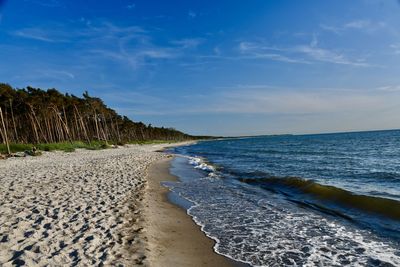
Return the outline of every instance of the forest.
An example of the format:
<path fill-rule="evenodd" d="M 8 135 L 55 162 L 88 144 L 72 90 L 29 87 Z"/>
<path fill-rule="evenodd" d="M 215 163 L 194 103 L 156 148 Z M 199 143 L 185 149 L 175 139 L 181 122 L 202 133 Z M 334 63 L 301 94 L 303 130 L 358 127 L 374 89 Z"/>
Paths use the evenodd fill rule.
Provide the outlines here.
<path fill-rule="evenodd" d="M 100 98 L 90 96 L 87 91 L 80 98 L 71 94 L 64 94 L 55 89 L 43 90 L 39 88 L 28 87 L 21 89 L 16 89 L 7 84 L 0 83 L 0 137 L 3 144 L 44 144 L 79 141 L 87 143 L 101 141 L 106 143 L 121 144 L 150 140 L 181 141 L 195 138 L 172 128 L 156 127 L 139 122 L 134 122 L 127 117 L 119 115 L 116 111 L 106 106 Z"/>

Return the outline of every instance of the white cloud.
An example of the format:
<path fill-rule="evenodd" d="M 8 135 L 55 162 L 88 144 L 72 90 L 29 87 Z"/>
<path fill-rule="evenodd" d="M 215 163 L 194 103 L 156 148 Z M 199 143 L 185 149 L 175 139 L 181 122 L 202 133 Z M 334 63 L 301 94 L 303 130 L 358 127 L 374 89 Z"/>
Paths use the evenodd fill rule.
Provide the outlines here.
<path fill-rule="evenodd" d="M 132 49 L 129 47 L 122 46 L 118 49 L 111 48 L 103 50 L 101 49 L 97 49 L 89 50 L 88 52 L 96 56 L 93 60 L 98 60 L 98 56 L 99 56 L 105 59 L 110 59 L 114 61 L 118 62 L 122 64 L 127 64 L 134 69 L 137 69 L 142 66 L 149 65 L 145 62 L 149 59 L 159 60 L 164 59 L 170 59 L 174 58 L 178 56 L 175 51 L 160 47 L 148 47 L 144 46 L 137 49 Z"/>
<path fill-rule="evenodd" d="M 72 73 L 68 71 L 62 70 L 54 70 L 46 69 L 44 70 L 38 70 L 38 75 L 42 77 L 40 78 L 44 78 L 54 80 L 62 80 L 71 79 L 75 79 L 75 75 Z"/>
<path fill-rule="evenodd" d="M 290 57 L 282 53 L 286 51 L 286 49 L 282 49 L 273 47 L 265 46 L 261 44 L 257 43 L 247 42 L 239 42 L 239 50 L 245 57 L 243 58 L 256 59 L 267 59 L 275 61 L 279 61 L 289 63 L 295 63 L 310 64 L 306 60 L 298 58 Z M 271 51 L 275 51 L 272 54 Z M 280 51 L 281 53 L 276 53 Z"/>
<path fill-rule="evenodd" d="M 344 55 L 340 53 L 336 52 L 332 50 L 324 49 L 310 45 L 308 46 L 299 46 L 294 49 L 298 51 L 305 54 L 317 61 L 337 64 L 348 65 L 356 66 L 361 67 L 367 67 L 371 65 L 361 61 L 351 60 L 349 59 Z"/>
<path fill-rule="evenodd" d="M 372 24 L 371 21 L 367 20 L 356 20 L 347 23 L 343 26 L 344 28 L 355 29 L 363 29 L 370 28 Z"/>
<path fill-rule="evenodd" d="M 175 42 L 175 46 L 171 44 L 161 45 L 156 44 L 152 39 L 152 34 L 141 27 L 135 25 L 121 26 L 105 21 L 101 23 L 86 23 L 87 19 L 83 18 L 78 22 L 83 22 L 85 26 L 78 28 L 67 28 L 66 25 L 60 25 L 52 28 L 42 27 L 27 28 L 18 30 L 11 33 L 14 36 L 46 42 L 72 42 L 76 45 L 84 47 L 77 52 L 84 60 L 92 62 L 94 66 L 100 60 L 112 60 L 120 64 L 129 66 L 134 69 L 147 64 L 149 59 L 153 60 L 151 64 L 155 64 L 154 60 L 171 59 L 177 57 L 182 53 L 184 48 L 195 46 L 200 43 L 200 39 L 183 39 Z"/>
<path fill-rule="evenodd" d="M 382 86 L 377 88 L 378 91 L 387 92 L 400 92 L 400 85 L 389 85 L 387 86 Z"/>
<path fill-rule="evenodd" d="M 80 35 L 88 37 L 97 37 L 109 38 L 130 37 L 138 37 L 142 34 L 148 33 L 142 27 L 134 25 L 128 26 L 118 26 L 107 21 L 95 26 L 90 25 L 85 29 L 76 32 Z"/>
<path fill-rule="evenodd" d="M 326 31 L 328 31 L 333 32 L 337 34 L 341 33 L 342 29 L 343 30 L 341 27 L 337 27 L 324 24 L 320 24 L 320 28 Z"/>
<path fill-rule="evenodd" d="M 164 48 L 152 48 L 154 49 L 149 49 L 141 51 L 137 54 L 145 57 L 157 59 L 165 59 L 172 58 L 176 57 L 176 54 L 171 50 Z"/>
<path fill-rule="evenodd" d="M 263 59 L 267 59 L 271 60 L 284 62 L 289 63 L 294 63 L 309 64 L 311 63 L 301 59 L 296 59 L 285 56 L 280 54 L 272 53 L 252 53 L 251 59 L 252 58 Z"/>
<path fill-rule="evenodd" d="M 27 80 L 31 82 L 33 83 L 31 85 L 42 82 L 46 84 L 55 84 L 70 81 L 75 79 L 75 75 L 71 72 L 66 70 L 54 69 L 43 68 L 40 66 L 36 66 L 36 69 L 35 69 L 30 72 L 28 72 L 21 74 L 16 75 L 12 77 L 13 80 L 22 81 L 26 82 Z M 53 67 L 57 69 L 57 66 Z"/>
<path fill-rule="evenodd" d="M 176 40 L 169 42 L 172 44 L 180 46 L 183 48 L 195 48 L 201 44 L 204 40 L 205 39 L 199 38 L 186 38 L 184 39 Z"/>
<path fill-rule="evenodd" d="M 48 42 L 64 42 L 87 41 L 91 39 L 96 39 L 97 42 L 107 40 L 114 38 L 127 37 L 137 37 L 146 33 L 144 29 L 138 26 L 118 26 L 106 21 L 99 24 L 95 25 L 90 21 L 84 18 L 80 18 L 78 22 L 84 23 L 84 27 L 76 28 L 71 27 L 67 28 L 66 25 L 59 25 L 50 27 L 46 26 L 41 27 L 39 26 L 29 28 L 25 28 L 11 32 L 11 34 L 17 36 L 29 39 L 33 39 Z"/>
<path fill-rule="evenodd" d="M 47 32 L 39 28 L 26 28 L 24 29 L 12 32 L 12 34 L 16 36 L 28 39 L 31 39 L 46 42 L 56 42 L 56 40 L 49 36 Z"/>
<path fill-rule="evenodd" d="M 337 26 L 322 24 L 321 23 L 320 28 L 326 31 L 330 31 L 335 33 L 338 34 L 344 33 L 345 31 L 356 30 L 368 33 L 373 33 L 386 27 L 386 23 L 381 21 L 380 22 L 370 21 L 372 20 L 358 19 L 360 20 L 355 20 L 347 22 L 341 25 L 335 25 Z"/>
<path fill-rule="evenodd" d="M 296 63 L 309 64 L 317 62 L 321 62 L 337 64 L 357 66 L 360 67 L 366 67 L 371 65 L 359 59 L 350 59 L 342 53 L 332 50 L 318 47 L 318 40 L 315 34 L 313 38 L 309 45 L 300 45 L 288 47 L 272 47 L 261 43 L 243 42 L 239 43 L 239 50 L 242 54 L 250 56 L 252 58 L 268 59 L 290 63 Z"/>
<path fill-rule="evenodd" d="M 44 72 L 47 74 L 45 75 L 56 76 L 64 76 L 70 79 L 75 79 L 75 75 L 72 73 L 67 71 L 53 70 L 48 70 Z"/>

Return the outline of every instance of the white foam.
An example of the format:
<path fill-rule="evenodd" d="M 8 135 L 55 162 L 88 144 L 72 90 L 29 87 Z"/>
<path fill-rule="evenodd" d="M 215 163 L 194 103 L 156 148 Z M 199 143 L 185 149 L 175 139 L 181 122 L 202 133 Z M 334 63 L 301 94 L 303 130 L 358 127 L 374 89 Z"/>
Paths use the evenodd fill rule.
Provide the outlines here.
<path fill-rule="evenodd" d="M 223 179 L 218 179 L 211 182 L 206 179 L 199 179 L 190 182 L 177 184 L 171 189 L 194 204 L 187 212 L 200 227 L 205 234 L 216 242 L 214 249 L 217 253 L 253 266 L 292 265 L 312 266 L 329 265 L 342 265 L 347 262 L 353 266 L 362 266 L 370 264 L 370 260 L 379 260 L 396 266 L 400 265 L 400 257 L 397 253 L 398 247 L 394 244 L 383 240 L 366 230 L 357 229 L 352 225 L 345 222 L 320 215 L 311 211 L 300 209 L 295 205 L 281 199 L 277 195 L 260 193 L 241 186 L 236 187 L 226 183 Z"/>
<path fill-rule="evenodd" d="M 205 162 L 202 158 L 196 157 L 190 157 L 188 163 L 189 161 L 189 164 L 193 165 L 195 169 L 198 169 L 209 172 L 214 172 L 215 170 L 215 168 L 213 166 L 206 163 Z"/>

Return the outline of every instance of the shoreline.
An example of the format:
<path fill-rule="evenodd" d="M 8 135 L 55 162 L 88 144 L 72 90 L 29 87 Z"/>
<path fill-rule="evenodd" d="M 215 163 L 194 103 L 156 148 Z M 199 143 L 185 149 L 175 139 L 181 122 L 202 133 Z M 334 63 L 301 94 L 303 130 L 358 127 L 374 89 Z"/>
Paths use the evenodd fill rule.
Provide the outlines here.
<path fill-rule="evenodd" d="M 40 157 L 11 158 L 0 162 L 0 265 L 10 266 L 15 265 L 39 266 L 50 265 L 113 265 L 130 266 L 134 265 L 157 266 L 247 266 L 213 252 L 215 242 L 204 234 L 201 229 L 181 207 L 175 205 L 168 200 L 169 189 L 161 185 L 161 181 L 176 181 L 177 177 L 170 175 L 169 170 L 171 155 L 159 152 L 169 147 L 193 144 L 194 141 L 168 144 L 132 145 L 116 149 L 98 150 L 80 150 L 70 153 L 57 151 L 53 152 L 45 152 Z"/>
<path fill-rule="evenodd" d="M 184 209 L 172 203 L 168 199 L 168 195 L 169 189 L 161 185 L 161 181 L 178 181 L 177 177 L 170 174 L 169 169 L 172 156 L 168 158 L 156 161 L 151 165 L 147 171 L 148 176 L 144 200 L 145 222 L 145 232 L 148 242 L 148 261 L 150 266 L 162 266 L 166 267 L 181 266 L 233 266 L 237 267 L 242 266 L 249 266 L 225 257 L 214 252 L 213 248 L 215 241 L 206 236 L 201 229 L 184 210 Z"/>

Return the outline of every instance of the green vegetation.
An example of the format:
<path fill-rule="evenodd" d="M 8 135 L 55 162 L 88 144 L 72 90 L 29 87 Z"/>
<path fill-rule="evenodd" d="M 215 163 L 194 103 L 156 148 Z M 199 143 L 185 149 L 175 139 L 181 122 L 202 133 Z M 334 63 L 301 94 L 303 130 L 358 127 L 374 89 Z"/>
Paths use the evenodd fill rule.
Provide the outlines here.
<path fill-rule="evenodd" d="M 72 152 L 76 149 L 82 149 L 95 150 L 111 148 L 112 145 L 123 145 L 121 144 L 112 144 L 100 141 L 92 141 L 91 144 L 79 141 L 73 142 L 49 143 L 48 144 L 44 143 L 40 144 L 9 144 L 11 153 L 19 152 L 30 151 L 35 147 L 37 149 L 41 151 L 57 151 Z M 159 144 L 174 143 L 179 141 L 154 140 L 147 140 L 143 141 L 132 141 L 127 144 L 145 145 L 152 144 Z M 7 153 L 7 146 L 4 144 L 0 144 L 0 153 Z"/>
<path fill-rule="evenodd" d="M 139 122 L 134 122 L 125 116 L 120 115 L 106 106 L 100 98 L 92 97 L 86 92 L 80 97 L 61 93 L 55 89 L 43 90 L 39 88 L 28 87 L 23 89 L 15 89 L 8 85 L 0 83 L 0 145 L 0 152 L 4 153 L 8 150 L 6 144 L 10 144 L 10 152 L 30 150 L 34 146 L 40 150 L 49 151 L 53 150 L 72 151 L 77 148 L 97 149 L 106 147 L 110 144 L 149 144 L 182 141 L 198 138 L 185 134 L 172 128 L 156 127 Z"/>
<path fill-rule="evenodd" d="M 10 150 L 12 153 L 19 152 L 30 151 L 35 146 L 38 150 L 45 151 L 59 151 L 72 152 L 76 149 L 88 149 L 92 150 L 105 149 L 111 146 L 103 142 L 99 142 L 95 141 L 90 143 L 90 144 L 83 142 L 76 141 L 71 143 L 69 142 L 41 144 L 10 144 Z M 5 144 L 0 144 L 0 153 L 7 153 L 7 148 Z"/>
<path fill-rule="evenodd" d="M 32 149 L 33 145 L 29 144 L 10 144 L 10 151 L 13 153 L 23 151 L 30 150 Z M 0 144 L 0 153 L 7 153 L 7 148 L 5 144 Z"/>

